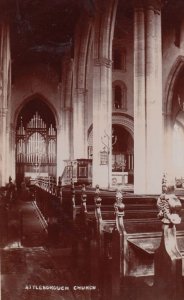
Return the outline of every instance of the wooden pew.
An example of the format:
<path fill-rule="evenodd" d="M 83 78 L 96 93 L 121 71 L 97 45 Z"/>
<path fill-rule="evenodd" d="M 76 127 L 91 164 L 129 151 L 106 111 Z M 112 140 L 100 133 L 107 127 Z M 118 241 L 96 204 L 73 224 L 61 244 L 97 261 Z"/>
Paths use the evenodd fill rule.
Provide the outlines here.
<path fill-rule="evenodd" d="M 140 245 L 135 244 L 135 239 L 142 239 L 142 233 L 135 234 L 135 227 L 139 226 L 139 230 L 143 231 L 143 237 L 147 238 L 143 230 L 143 227 L 148 224 L 152 226 L 153 220 L 159 223 L 157 219 L 156 198 L 153 197 L 141 198 L 137 196 L 123 196 L 122 191 L 116 191 L 116 196 L 112 204 L 108 206 L 102 204 L 104 200 L 100 196 L 100 192 L 96 195 L 95 201 L 96 207 L 95 211 L 96 225 L 96 235 L 95 237 L 97 241 L 96 246 L 96 254 L 93 255 L 93 259 L 98 261 L 94 266 L 93 274 L 97 274 L 95 280 L 97 286 L 100 286 L 101 297 L 105 299 L 113 299 L 120 288 L 120 280 L 119 282 L 119 288 L 117 287 L 116 276 L 119 280 L 121 271 L 120 262 L 123 256 L 129 251 L 128 247 L 124 247 L 124 254 L 120 245 L 122 245 L 122 241 L 116 239 L 116 230 L 119 229 L 118 236 L 119 238 L 120 225 L 118 228 L 117 217 L 117 209 L 120 204 L 124 209 L 127 205 L 125 223 L 129 226 L 129 230 L 131 233 L 131 242 L 129 237 L 129 242 L 135 247 L 139 247 L 142 252 Z M 95 269 L 95 265 L 100 266 L 100 272 Z M 147 254 L 149 257 L 151 253 L 150 249 L 147 249 Z M 114 267 L 116 271 L 112 277 L 112 270 Z M 127 204 L 125 205 L 122 202 L 123 198 Z M 114 291 L 109 290 L 110 284 Z M 142 275 L 143 270 L 138 270 Z M 113 247 L 114 243 L 118 247 Z M 147 260 L 146 262 L 146 268 L 147 266 Z"/>
<path fill-rule="evenodd" d="M 141 214 L 137 213 L 137 219 L 127 219 L 123 216 L 126 214 L 126 208 L 120 203 L 116 208 L 116 225 L 112 232 L 110 240 L 111 244 L 110 248 L 112 249 L 112 263 L 111 267 L 112 281 L 112 299 L 117 299 L 121 294 L 126 298 L 129 292 L 129 288 L 136 282 L 141 286 L 145 286 L 146 281 L 153 285 L 154 284 L 155 268 L 155 254 L 160 245 L 162 233 L 162 228 L 160 220 L 152 218 L 147 218 Z M 179 249 L 184 250 L 184 223 L 182 222 L 178 226 L 177 238 Z M 128 287 L 128 292 L 125 292 Z"/>
<path fill-rule="evenodd" d="M 104 299 L 108 299 L 110 292 L 107 287 L 111 286 L 110 285 L 109 278 L 107 280 L 103 277 L 108 277 L 107 274 L 109 274 L 111 268 L 112 256 L 112 244 L 114 228 L 116 227 L 116 216 L 114 206 L 114 204 L 122 203 L 123 196 L 122 192 L 118 191 L 117 190 L 114 198 L 111 197 L 111 205 L 108 198 L 108 206 L 105 201 L 107 199 L 102 199 L 101 192 L 97 186 L 94 200 L 95 204 L 95 221 L 93 218 L 93 223 L 95 234 L 93 234 L 91 241 L 91 255 L 93 263 L 91 273 L 92 280 L 99 289 L 99 293 Z M 152 225 L 153 220 L 159 223 L 157 219 L 156 198 L 152 197 L 147 197 L 147 199 L 136 196 L 131 195 L 126 195 L 124 199 L 127 204 L 126 216 L 126 220 L 131 230 L 136 227 L 135 223 L 138 224 L 140 230 L 143 230 L 143 226 L 142 219 L 147 218 L 144 222 L 144 226 L 147 223 Z M 132 231 L 131 242 L 134 243 L 135 237 Z M 150 252 L 148 248 L 147 251 L 150 256 Z M 143 231 L 144 239 L 146 236 Z M 138 239 L 138 233 L 135 238 Z M 139 232 L 139 237 L 142 237 Z M 105 202 L 105 205 L 101 204 Z"/>
<path fill-rule="evenodd" d="M 162 235 L 160 244 L 155 254 L 154 262 L 155 270 L 154 284 L 155 290 L 155 298 L 159 300 L 166 300 L 168 299 L 173 300 L 175 299 L 180 300 L 184 299 L 184 284 L 182 268 L 182 259 L 183 261 L 182 253 L 184 249 L 184 231 L 179 230 L 179 234 L 176 233 L 176 226 L 181 225 L 183 220 L 179 214 L 182 209 L 182 205 L 179 199 L 173 194 L 169 194 L 165 193 L 160 196 L 157 203 L 159 211 L 159 216 L 162 222 Z M 180 248 L 182 251 L 181 253 Z"/>

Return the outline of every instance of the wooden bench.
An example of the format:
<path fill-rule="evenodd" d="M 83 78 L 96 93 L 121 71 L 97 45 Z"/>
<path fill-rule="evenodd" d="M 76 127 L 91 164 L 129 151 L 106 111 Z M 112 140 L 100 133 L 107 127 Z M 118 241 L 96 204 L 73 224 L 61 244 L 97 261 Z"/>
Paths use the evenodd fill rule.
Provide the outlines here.
<path fill-rule="evenodd" d="M 116 257 L 112 252 L 117 242 L 116 233 L 117 224 L 114 203 L 119 201 L 123 194 L 114 192 L 112 198 L 112 193 L 106 198 L 101 198 L 102 192 L 99 190 L 93 191 L 93 199 L 87 200 L 91 191 L 89 193 L 83 186 L 83 190 L 76 192 L 75 190 L 75 203 L 73 216 L 74 224 L 78 220 L 77 233 L 75 228 L 74 233 L 73 256 L 77 257 L 82 256 L 85 262 L 84 253 L 87 253 L 86 261 L 90 264 L 91 281 L 98 286 L 100 290 L 104 289 L 103 276 L 104 264 L 109 265 L 111 264 L 110 268 L 116 265 L 117 261 Z M 159 238 L 161 237 L 160 226 L 160 222 L 157 218 L 156 197 L 142 197 L 134 195 L 125 195 L 123 200 L 126 204 L 124 220 L 127 232 L 130 233 L 126 237 L 127 248 L 126 246 L 122 255 L 122 250 L 120 247 L 121 255 L 125 257 L 127 252 L 130 253 L 129 261 L 135 256 L 141 256 L 146 254 L 145 262 L 142 266 L 139 261 L 130 267 L 130 263 L 124 266 L 125 270 L 124 276 L 142 276 L 150 268 L 150 275 L 153 275 L 153 254 L 156 248 L 159 244 Z M 158 232 L 155 233 L 155 224 L 157 224 Z M 83 250 L 79 254 L 79 248 Z M 119 270 L 121 261 L 119 259 Z M 87 205 L 89 201 L 91 205 Z M 100 268 L 102 272 L 98 272 Z M 106 204 L 101 205 L 101 202 Z M 134 254 L 138 251 L 138 254 Z"/>
<path fill-rule="evenodd" d="M 156 218 L 150 218 L 143 214 L 141 214 L 141 219 L 138 211 L 137 218 L 131 219 L 125 219 L 124 213 L 126 216 L 126 207 L 119 203 L 116 213 L 116 227 L 112 230 L 110 240 L 111 255 L 112 293 L 112 299 L 117 299 L 123 290 L 126 291 L 126 286 L 131 286 L 132 282 L 135 282 L 135 278 L 143 281 L 148 280 L 154 284 L 155 270 L 155 255 L 160 247 L 161 239 L 161 235 L 163 237 L 161 221 Z M 177 237 L 178 247 L 182 255 L 184 248 L 184 224 L 182 221 L 178 226 Z"/>
<path fill-rule="evenodd" d="M 132 280 L 139 279 L 148 280 L 153 283 L 153 279 L 155 275 L 154 264 L 154 260 L 155 254 L 160 245 L 162 233 L 162 222 L 157 218 L 158 210 L 156 205 L 157 197 L 139 197 L 135 196 L 130 198 L 126 196 L 123 199 L 123 203 L 127 204 L 120 206 L 119 211 L 116 210 L 116 215 L 114 211 L 113 212 L 114 204 L 109 211 L 103 208 L 103 200 L 99 195 L 96 199 L 95 218 L 96 216 L 96 245 L 93 240 L 93 248 L 92 252 L 93 262 L 93 279 L 103 292 L 101 297 L 105 299 L 112 293 L 112 299 L 115 299 L 119 294 L 122 289 L 124 289 L 128 281 L 131 285 Z M 177 237 L 178 247 L 181 253 L 184 254 L 184 211 L 182 208 L 182 222 L 176 226 L 178 226 Z M 116 195 L 116 202 L 122 203 L 121 202 Z M 105 274 L 108 277 L 106 281 L 103 277 Z M 108 289 L 111 281 L 111 292 Z M 105 272 L 104 270 L 104 266 L 106 266 Z"/>

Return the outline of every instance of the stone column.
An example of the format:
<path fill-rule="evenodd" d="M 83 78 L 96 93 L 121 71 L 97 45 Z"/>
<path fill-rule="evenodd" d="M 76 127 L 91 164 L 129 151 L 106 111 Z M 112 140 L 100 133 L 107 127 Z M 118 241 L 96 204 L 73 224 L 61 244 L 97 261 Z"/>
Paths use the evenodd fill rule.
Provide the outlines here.
<path fill-rule="evenodd" d="M 161 17 L 160 8 L 156 6 L 154 1 L 148 1 L 150 2 L 146 8 L 146 169 L 146 194 L 158 194 L 161 192 L 162 184 L 163 161 L 162 150 L 163 135 L 162 112 L 162 60 L 161 37 Z"/>
<path fill-rule="evenodd" d="M 164 114 L 164 126 L 163 124 L 164 130 L 164 160 L 163 158 L 164 164 L 163 169 L 166 174 L 168 182 L 172 185 L 175 184 L 175 170 L 173 162 L 173 137 L 174 129 L 173 131 L 174 126 L 171 114 Z"/>
<path fill-rule="evenodd" d="M 58 173 L 57 171 L 58 176 L 61 176 L 63 172 L 66 165 L 65 159 L 66 160 L 71 160 L 71 153 L 72 143 L 71 124 L 71 118 L 72 112 L 71 107 L 63 107 L 61 110 L 61 124 L 57 130 L 57 165 Z"/>
<path fill-rule="evenodd" d="M 157 1 L 146 1 L 143 6 L 139 0 L 139 6 L 135 8 L 134 37 L 134 92 L 134 124 L 135 128 L 134 141 L 135 156 L 134 169 L 134 176 L 135 180 L 134 185 L 134 192 L 140 194 L 156 194 L 161 192 L 162 164 L 162 142 L 163 137 L 162 128 L 162 85 L 161 32 L 161 21 L 160 8 L 156 7 Z"/>
<path fill-rule="evenodd" d="M 94 42 L 94 59 L 93 104 L 93 186 L 98 184 L 102 187 L 110 187 L 111 183 L 112 163 L 112 41 L 114 33 L 114 29 L 117 6 L 117 0 L 112 0 L 106 1 L 100 0 L 96 0 L 96 14 L 95 19 Z M 101 164 L 101 153 L 104 149 L 107 152 L 108 160 L 107 164 Z"/>
<path fill-rule="evenodd" d="M 86 156 L 85 137 L 85 100 L 86 94 L 87 92 L 85 88 L 78 88 L 74 90 L 75 94 L 73 106 L 73 143 L 74 159 L 76 159 L 85 158 Z"/>
<path fill-rule="evenodd" d="M 62 80 L 61 103 L 61 107 L 60 124 L 58 129 L 57 127 L 57 163 L 58 167 L 57 168 L 58 170 L 57 175 L 60 176 L 62 175 L 64 168 L 66 164 L 64 161 L 66 160 L 70 160 L 72 157 L 72 150 L 71 152 L 72 146 L 72 110 L 71 106 L 72 100 L 72 89 L 73 67 L 73 61 L 70 57 L 69 55 L 66 55 L 63 62 L 62 75 Z"/>
<path fill-rule="evenodd" d="M 16 129 L 13 123 L 8 123 L 10 124 L 9 128 L 7 128 L 8 133 L 9 137 L 9 146 L 10 152 L 9 150 L 10 156 L 8 159 L 9 161 L 9 173 L 7 174 L 11 174 L 12 179 L 14 180 L 16 177 L 16 167 L 15 169 L 16 161 L 15 152 L 15 148 L 16 138 L 15 140 L 16 134 Z M 13 120 L 9 121 L 10 122 Z"/>
<path fill-rule="evenodd" d="M 88 75 L 89 54 L 91 47 L 91 32 L 92 20 L 89 16 L 84 13 L 81 16 L 77 25 L 75 36 L 74 64 L 73 89 L 73 149 L 74 159 L 87 158 L 87 130 L 86 126 L 87 110 L 87 85 Z"/>
<path fill-rule="evenodd" d="M 112 145 L 112 83 L 111 79 L 112 69 L 111 70 L 112 61 L 107 59 L 102 58 L 100 59 L 96 59 L 94 63 L 94 72 L 93 109 L 93 185 L 99 184 L 102 187 L 106 187 L 110 186 L 111 182 L 112 162 L 111 163 Z M 108 163 L 104 165 L 101 164 L 101 153 L 104 149 L 108 154 Z"/>
<path fill-rule="evenodd" d="M 6 147 L 7 139 L 6 141 L 7 135 L 6 136 L 7 120 L 7 116 L 8 110 L 5 108 L 1 108 L 0 111 L 0 142 L 1 140 L 0 147 L 0 185 L 3 186 L 6 184 L 7 180 L 6 168 L 7 156 L 8 155 Z"/>
<path fill-rule="evenodd" d="M 146 187 L 146 127 L 145 120 L 146 116 L 145 95 L 145 27 L 144 25 L 145 21 L 145 17 L 144 8 L 137 6 L 134 11 L 134 193 L 140 194 L 145 193 Z"/>
<path fill-rule="evenodd" d="M 9 138 L 9 131 L 7 130 L 8 124 L 8 112 L 9 112 L 8 108 L 10 104 L 11 86 L 11 68 L 10 45 L 10 38 L 9 25 L 6 21 L 2 21 L 0 29 L 0 86 L 0 142 L 1 140 L 0 147 L 0 186 L 4 186 L 8 181 L 8 176 L 12 174 L 8 174 L 9 168 L 9 161 L 8 156 L 10 155 L 9 142 L 8 144 Z"/>

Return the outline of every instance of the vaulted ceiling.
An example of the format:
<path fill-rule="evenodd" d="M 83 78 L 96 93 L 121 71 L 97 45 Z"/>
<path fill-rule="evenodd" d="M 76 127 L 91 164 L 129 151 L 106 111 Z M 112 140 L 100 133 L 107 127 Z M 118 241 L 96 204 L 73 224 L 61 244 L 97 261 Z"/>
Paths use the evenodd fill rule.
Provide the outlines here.
<path fill-rule="evenodd" d="M 72 52 L 75 28 L 80 16 L 81 12 L 84 11 L 91 16 L 95 14 L 95 0 L 0 0 L 0 16 L 6 16 L 9 18 L 11 26 L 11 40 L 12 62 L 14 66 L 18 66 L 21 64 L 34 61 L 40 61 L 56 63 L 61 60 L 64 53 L 70 49 Z M 163 22 L 164 26 L 168 26 L 168 24 L 173 24 L 183 16 L 184 6 L 184 0 L 164 0 L 163 15 Z M 128 20 L 133 20 L 133 11 L 132 6 L 133 0 L 119 0 L 116 23 L 115 35 L 118 35 L 122 30 L 126 31 L 126 27 L 122 29 L 122 16 Z"/>
<path fill-rule="evenodd" d="M 9 18 L 11 26 L 11 39 L 12 61 L 15 64 L 25 63 L 25 61 L 30 61 L 40 59 L 43 61 L 58 61 L 68 49 L 72 49 L 75 26 L 80 16 L 81 11 L 85 9 L 87 13 L 91 13 L 93 8 L 91 0 L 16 0 L 0 0 L 0 11 Z"/>

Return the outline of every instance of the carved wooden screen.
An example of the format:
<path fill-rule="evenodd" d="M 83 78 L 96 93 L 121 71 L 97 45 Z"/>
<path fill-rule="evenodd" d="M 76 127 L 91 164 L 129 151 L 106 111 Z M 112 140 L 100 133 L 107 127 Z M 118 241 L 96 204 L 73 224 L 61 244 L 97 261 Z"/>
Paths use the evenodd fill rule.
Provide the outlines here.
<path fill-rule="evenodd" d="M 17 129 L 16 136 L 16 171 L 18 180 L 22 180 L 24 176 L 25 177 L 30 177 L 34 178 L 37 176 L 56 176 L 56 129 L 54 125 L 50 122 L 45 122 L 38 111 L 37 111 L 27 120 L 27 124 L 21 116 Z"/>

